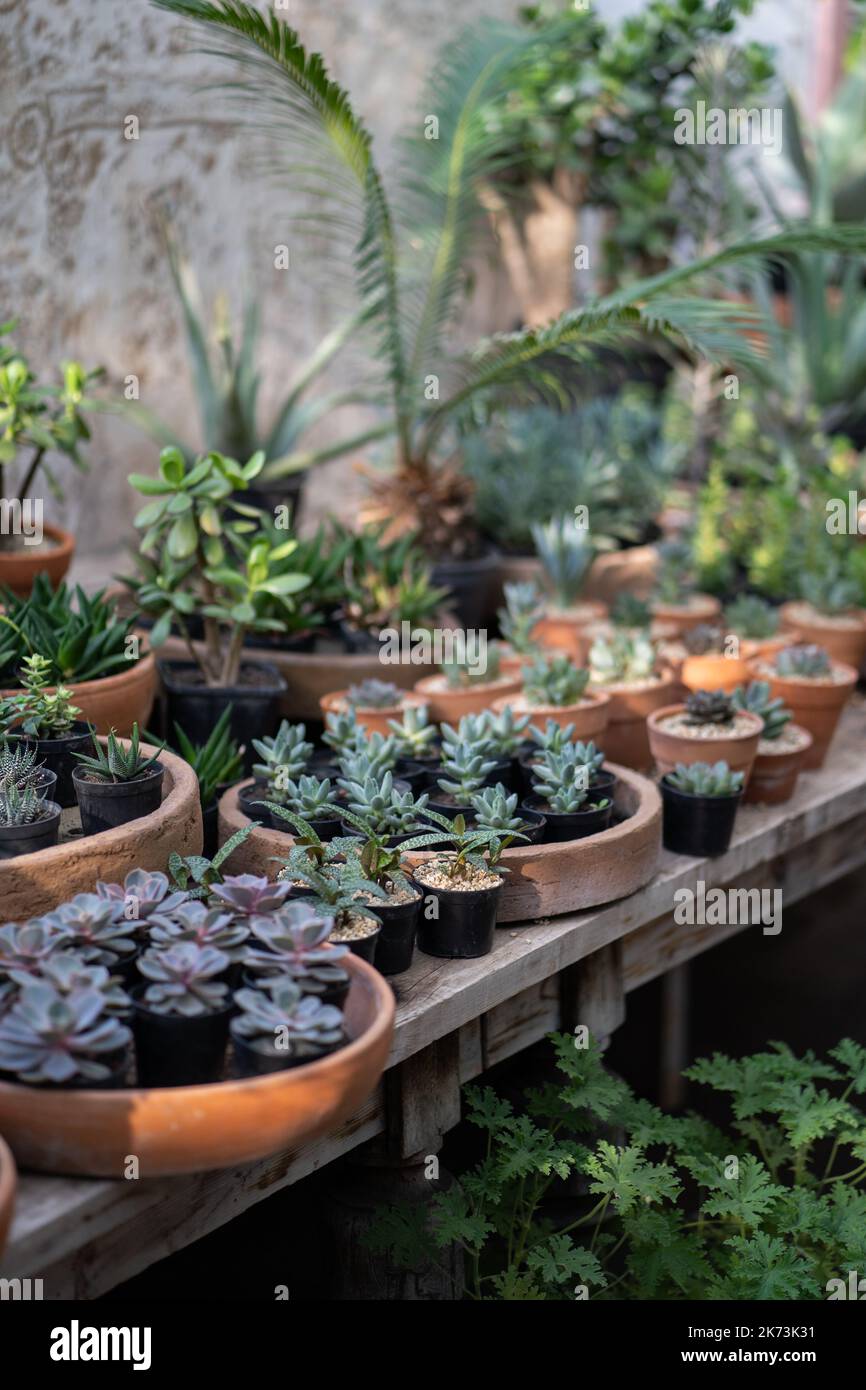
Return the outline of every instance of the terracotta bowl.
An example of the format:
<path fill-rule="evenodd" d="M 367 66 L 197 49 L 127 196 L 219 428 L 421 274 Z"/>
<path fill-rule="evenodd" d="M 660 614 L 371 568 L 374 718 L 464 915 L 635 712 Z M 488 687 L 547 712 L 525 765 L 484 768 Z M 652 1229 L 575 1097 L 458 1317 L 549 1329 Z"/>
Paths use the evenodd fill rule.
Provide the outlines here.
<path fill-rule="evenodd" d="M 92 892 L 97 880 L 122 882 L 127 872 L 136 867 L 165 871 L 170 854 L 176 850 L 180 855 L 201 854 L 203 840 L 198 782 L 194 771 L 183 759 L 164 751 L 159 758 L 165 769 L 162 804 L 155 812 L 118 828 L 90 836 L 72 839 L 53 847 L 0 862 L 0 920 L 23 921 L 53 909 L 79 892 Z M 145 744 L 141 747 L 146 754 L 157 751 Z"/>
<path fill-rule="evenodd" d="M 64 1090 L 0 1083 L 0 1125 L 20 1165 L 46 1172 L 120 1178 L 129 1154 L 138 1157 L 141 1178 L 205 1171 L 244 1164 L 285 1149 L 295 1149 L 335 1129 L 364 1103 L 379 1081 L 388 1058 L 395 1014 L 394 994 L 386 980 L 361 958 L 351 954 L 346 960 L 352 983 L 343 1015 L 352 1041 L 344 1048 L 317 1061 L 266 1076 L 186 1087 L 115 1090 Z"/>
<path fill-rule="evenodd" d="M 16 1165 L 11 1151 L 2 1137 L 0 1137 L 0 1256 L 2 1256 L 12 1219 L 17 1183 Z"/>
<path fill-rule="evenodd" d="M 500 899 L 499 920 L 502 924 L 586 909 L 626 896 L 644 886 L 657 871 L 661 847 L 661 799 L 655 784 L 629 769 L 606 762 L 617 778 L 613 801 L 620 815 L 628 817 L 604 832 L 578 841 L 516 847 L 505 850 L 502 862 L 509 868 Z M 260 826 L 235 852 L 231 861 L 234 873 L 248 872 L 274 879 L 276 867 L 273 856 L 285 858 L 292 843 L 291 837 Z M 220 840 L 223 844 L 232 833 L 248 823 L 237 806 L 237 786 L 226 792 L 220 803 Z M 411 862 L 420 862 L 430 855 L 410 855 Z"/>
<path fill-rule="evenodd" d="M 69 569 L 75 549 L 75 539 L 73 535 L 57 526 L 45 523 L 43 529 L 45 538 L 55 543 L 48 549 L 39 552 L 35 547 L 27 547 L 21 550 L 0 555 L 0 585 L 5 585 L 20 597 L 26 597 L 30 594 L 35 576 L 43 572 L 48 574 L 52 584 L 56 588 Z"/>
<path fill-rule="evenodd" d="M 859 669 L 866 657 L 866 609 L 852 609 L 850 626 L 842 627 L 822 621 L 819 613 L 810 616 L 810 609 L 797 602 L 783 604 L 780 611 L 782 623 L 788 631 L 788 646 L 796 640 L 823 647 L 832 660 Z"/>
<path fill-rule="evenodd" d="M 144 731 L 150 718 L 157 686 L 156 662 L 153 653 L 147 652 L 139 661 L 132 663 L 127 671 L 91 681 L 70 685 L 72 702 L 80 708 L 82 721 L 94 724 L 99 734 L 107 735 L 113 727 L 120 735 L 129 736 L 133 723 L 138 723 L 139 731 Z M 21 693 L 15 690 L 0 691 L 0 698 Z"/>
<path fill-rule="evenodd" d="M 377 732 L 386 737 L 389 733 L 389 721 L 401 721 L 406 707 L 425 708 L 425 700 L 419 695 L 406 692 L 400 705 L 384 708 L 355 707 L 357 722 L 369 734 Z M 323 695 L 320 700 L 320 709 L 323 717 L 329 713 L 340 712 L 348 709 L 347 690 L 339 690 Z"/>
<path fill-rule="evenodd" d="M 751 714 L 744 716 L 749 720 L 752 730 L 733 737 L 710 739 L 691 738 L 667 731 L 660 726 L 667 717 L 684 712 L 685 705 L 675 704 L 655 710 L 647 718 L 647 728 L 650 747 L 659 776 L 673 771 L 679 762 L 687 766 L 699 762 L 712 764 L 724 760 L 733 772 L 743 772 L 745 785 L 747 786 L 764 723 L 758 716 Z"/>
<path fill-rule="evenodd" d="M 794 722 L 808 731 L 812 737 L 812 747 L 807 753 L 804 763 L 805 769 L 815 769 L 823 764 L 843 709 L 856 685 L 858 674 L 856 668 L 834 661 L 833 666 L 844 675 L 844 680 L 830 684 L 825 684 L 781 677 L 771 672 L 761 669 L 761 662 L 751 663 L 752 679 L 769 681 L 772 698 L 781 697 L 793 714 Z"/>
<path fill-rule="evenodd" d="M 607 694 L 600 691 L 586 691 L 580 703 L 570 706 L 530 706 L 521 692 L 514 696 L 501 698 L 493 702 L 493 710 L 499 713 L 509 706 L 516 715 L 531 714 L 531 724 L 544 730 L 548 720 L 552 720 L 562 728 L 571 723 L 575 726 L 572 738 L 577 741 L 594 741 L 601 746 L 608 722 L 611 701 Z"/>
<path fill-rule="evenodd" d="M 431 719 L 435 722 L 444 722 L 454 725 L 466 714 L 476 714 L 495 707 L 499 698 L 513 695 L 521 689 L 522 677 L 519 673 L 512 675 L 502 675 L 497 681 L 458 689 L 448 689 L 442 675 L 426 677 L 416 682 L 414 692 L 428 708 Z"/>

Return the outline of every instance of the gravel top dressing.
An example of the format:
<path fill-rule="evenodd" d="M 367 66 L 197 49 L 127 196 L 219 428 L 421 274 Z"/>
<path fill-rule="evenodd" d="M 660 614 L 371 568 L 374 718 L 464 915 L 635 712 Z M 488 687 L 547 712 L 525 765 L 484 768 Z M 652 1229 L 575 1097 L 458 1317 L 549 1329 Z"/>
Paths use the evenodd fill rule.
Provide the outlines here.
<path fill-rule="evenodd" d="M 779 737 L 772 739 L 760 738 L 758 746 L 758 754 L 763 755 L 783 754 L 791 752 L 806 746 L 809 740 L 807 732 L 796 726 L 792 727 L 789 725 L 784 727 Z"/>
<path fill-rule="evenodd" d="M 591 683 L 591 689 L 596 689 L 603 692 L 611 692 L 632 691 L 653 688 L 668 682 L 670 678 L 659 675 L 626 681 Z"/>
<path fill-rule="evenodd" d="M 659 722 L 658 727 L 665 732 L 688 738 L 704 740 L 716 740 L 754 734 L 755 728 L 753 717 L 737 713 L 734 718 L 727 722 L 719 724 L 690 724 L 685 713 L 670 716 Z"/>
<path fill-rule="evenodd" d="M 863 615 L 855 610 L 834 614 L 826 614 L 807 603 L 797 603 L 791 605 L 787 611 L 793 622 L 799 621 L 811 625 L 817 624 L 829 628 L 834 628 L 842 630 L 858 630 L 863 628 L 865 619 Z"/>
<path fill-rule="evenodd" d="M 371 918 L 359 914 L 353 917 L 350 922 L 333 930 L 329 938 L 330 942 L 340 943 L 357 940 L 362 940 L 378 931 L 380 924 Z"/>
<path fill-rule="evenodd" d="M 848 684 L 849 677 L 845 670 L 834 664 L 829 674 L 819 676 L 793 675 L 782 675 L 771 662 L 761 662 L 756 668 L 760 674 L 780 680 L 826 686 Z"/>
<path fill-rule="evenodd" d="M 371 895 L 359 894 L 359 900 L 367 903 L 375 909 L 377 903 L 383 906 L 398 906 L 407 904 L 416 900 L 420 895 L 418 891 L 408 887 L 397 888 L 393 885 L 387 885 L 386 890 L 388 897 L 387 904 L 384 900 L 375 898 Z"/>
<path fill-rule="evenodd" d="M 453 879 L 442 864 L 436 861 L 422 865 L 414 871 L 416 879 L 428 886 L 450 891 L 467 892 L 492 888 L 501 882 L 500 876 L 472 865 L 467 865 L 465 871 Z"/>

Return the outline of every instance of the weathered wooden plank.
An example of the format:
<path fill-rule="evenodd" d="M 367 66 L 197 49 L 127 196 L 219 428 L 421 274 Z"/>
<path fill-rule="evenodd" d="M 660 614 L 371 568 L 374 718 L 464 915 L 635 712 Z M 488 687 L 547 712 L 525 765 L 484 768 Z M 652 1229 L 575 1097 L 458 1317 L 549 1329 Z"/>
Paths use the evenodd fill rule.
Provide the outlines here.
<path fill-rule="evenodd" d="M 459 1033 L 453 1032 L 388 1071 L 385 1076 L 385 1104 L 387 1147 L 391 1154 L 404 1158 L 423 1152 L 436 1153 L 441 1146 L 443 1136 L 460 1120 L 460 1056 Z"/>

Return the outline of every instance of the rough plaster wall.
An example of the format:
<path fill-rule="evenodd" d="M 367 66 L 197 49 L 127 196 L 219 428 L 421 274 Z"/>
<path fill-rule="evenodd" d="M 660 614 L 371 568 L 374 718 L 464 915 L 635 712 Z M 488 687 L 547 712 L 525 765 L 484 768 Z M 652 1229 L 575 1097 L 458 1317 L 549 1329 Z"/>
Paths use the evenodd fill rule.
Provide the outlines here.
<path fill-rule="evenodd" d="M 105 365 L 115 384 L 132 372 L 140 378 L 142 400 L 188 435 L 194 419 L 176 307 L 148 208 L 157 189 L 168 192 L 208 297 L 227 286 L 237 307 L 244 283 L 254 286 L 265 302 L 265 406 L 289 379 L 299 358 L 340 314 L 336 297 L 318 288 L 302 257 L 288 273 L 273 270 L 273 245 L 283 240 L 282 196 L 253 176 L 247 143 L 217 95 L 197 93 L 209 61 L 185 51 L 179 24 L 141 0 L 0 0 L 0 177 L 4 191 L 0 264 L 0 319 L 17 314 L 22 323 L 17 336 L 43 371 L 66 354 Z M 517 5 L 502 0 L 409 0 L 290 0 L 288 17 L 310 45 L 326 53 L 333 74 L 348 87 L 382 149 L 415 109 L 419 84 L 435 52 L 459 24 L 481 13 L 512 14 Z M 81 558 L 116 552 L 126 539 L 136 502 L 125 480 L 128 470 L 152 468 L 155 448 L 120 421 L 98 420 L 88 478 L 73 483 L 58 517 L 78 533 Z M 753 26 L 758 34 L 783 44 L 783 62 L 800 84 L 807 70 L 812 0 L 763 0 Z M 335 464 L 318 474 L 314 500 L 350 510 L 358 488 L 345 464 Z M 640 0 L 605 0 L 602 9 L 612 17 L 636 7 Z M 133 113 L 140 120 L 140 140 L 123 139 L 124 118 Z"/>

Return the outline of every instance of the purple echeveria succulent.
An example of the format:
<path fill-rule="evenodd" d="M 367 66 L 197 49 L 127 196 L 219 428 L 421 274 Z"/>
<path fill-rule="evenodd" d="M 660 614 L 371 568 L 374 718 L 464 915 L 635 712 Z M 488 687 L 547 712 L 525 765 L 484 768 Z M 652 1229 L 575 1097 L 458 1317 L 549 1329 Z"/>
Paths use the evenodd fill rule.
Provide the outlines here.
<path fill-rule="evenodd" d="M 19 973 L 35 974 L 43 961 L 59 948 L 71 946 L 71 936 L 66 928 L 58 924 L 50 923 L 42 918 L 35 918 L 23 924 L 9 922 L 0 928 L 0 979 L 11 974 L 13 969 Z"/>
<path fill-rule="evenodd" d="M 345 984 L 348 977 L 341 963 L 350 950 L 348 946 L 329 943 L 328 938 L 334 926 L 334 917 L 316 910 L 303 900 L 288 903 L 280 912 L 268 917 L 252 919 L 251 927 L 256 943 L 245 955 L 245 962 L 253 972 L 267 976 L 277 974 L 289 976 L 309 992 L 322 993 L 330 985 Z"/>
<path fill-rule="evenodd" d="M 81 951 L 89 963 L 110 966 L 116 965 L 118 960 L 133 953 L 136 948 L 135 935 L 137 924 L 136 919 L 126 919 L 123 915 L 123 904 L 119 901 L 102 897 L 96 894 L 82 893 L 44 916 L 43 921 L 65 931 L 69 938 L 68 945 Z"/>
<path fill-rule="evenodd" d="M 231 1023 L 231 1032 L 261 1052 L 288 1055 L 295 1058 L 315 1057 L 345 1041 L 341 1011 L 302 991 L 299 985 L 286 977 L 275 983 L 268 993 L 255 989 L 239 990 L 235 997 L 240 1013 Z"/>
<path fill-rule="evenodd" d="M 243 952 L 242 948 L 249 936 L 249 927 L 244 923 L 236 923 L 232 913 L 219 907 L 209 908 L 202 902 L 192 900 L 180 905 L 169 914 L 159 911 L 149 921 L 149 933 L 151 942 L 158 946 L 168 946 L 180 941 L 191 941 L 200 946 L 210 946 L 224 952 L 231 962 L 241 961 Z"/>
<path fill-rule="evenodd" d="M 266 878 L 248 874 L 225 877 L 222 883 L 211 885 L 211 893 L 218 901 L 218 905 L 230 908 L 236 917 L 263 916 L 281 910 L 292 886 L 289 882 L 269 882 Z"/>
<path fill-rule="evenodd" d="M 64 1084 L 79 1078 L 85 1081 L 102 1081 L 110 1075 L 111 1067 L 98 1059 L 122 1052 L 131 1039 L 130 1030 L 113 1017 L 107 1016 L 105 998 L 97 989 L 79 989 L 63 995 L 47 981 L 34 981 L 22 989 L 17 1000 L 0 1021 L 0 1069 L 16 1074 L 20 1080 L 29 1084 L 47 1083 Z"/>
<path fill-rule="evenodd" d="M 154 912 L 170 913 L 177 907 L 191 899 L 186 891 L 171 891 L 170 881 L 164 873 L 136 868 L 127 873 L 123 884 L 97 882 L 96 891 L 98 896 L 123 905 L 123 916 L 128 920 L 147 921 Z"/>
<path fill-rule="evenodd" d="M 153 983 L 147 987 L 144 996 L 145 1006 L 157 1013 L 193 1017 L 222 1009 L 228 1001 L 228 986 L 214 978 L 226 971 L 230 963 L 227 954 L 208 946 L 201 947 L 190 941 L 179 941 L 162 949 L 152 948 L 144 953 L 137 964 L 140 972 Z"/>
<path fill-rule="evenodd" d="M 26 987 L 28 983 L 39 980 L 49 982 L 62 996 L 84 989 L 97 991 L 103 996 L 106 1012 L 117 1015 L 127 1014 L 131 1006 L 131 999 L 106 966 L 90 963 L 81 951 L 60 949 L 55 951 L 42 962 L 37 972 L 32 975 L 11 971 L 11 979 L 17 986 Z"/>

